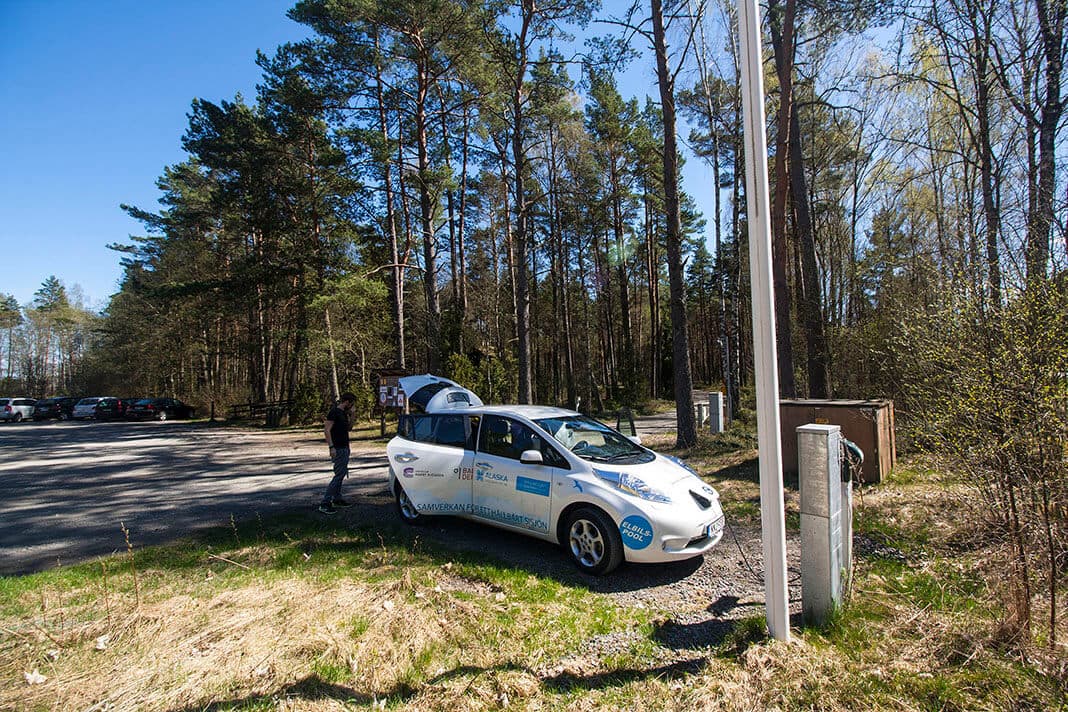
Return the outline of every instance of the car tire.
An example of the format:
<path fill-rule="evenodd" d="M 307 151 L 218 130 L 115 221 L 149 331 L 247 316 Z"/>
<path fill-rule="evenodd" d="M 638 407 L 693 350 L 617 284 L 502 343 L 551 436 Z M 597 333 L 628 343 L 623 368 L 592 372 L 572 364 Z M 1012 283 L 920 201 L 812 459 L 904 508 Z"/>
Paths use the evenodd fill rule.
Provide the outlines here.
<path fill-rule="evenodd" d="M 397 482 L 394 487 L 395 503 L 398 514 L 403 522 L 409 525 L 416 526 L 420 525 L 426 520 L 418 511 L 399 482 Z"/>
<path fill-rule="evenodd" d="M 16 424 L 17 423 L 21 422 L 23 418 L 22 414 L 17 412 L 14 416 L 13 420 Z"/>
<path fill-rule="evenodd" d="M 564 539 L 564 545 L 576 566 L 585 573 L 600 576 L 611 572 L 621 564 L 624 558 L 622 540 L 610 517 L 601 510 L 593 507 L 580 507 L 570 514 L 567 521 Z"/>
<path fill-rule="evenodd" d="M 168 418 L 166 411 L 161 411 L 158 416 L 158 420 L 162 422 L 162 421 L 166 421 Z"/>

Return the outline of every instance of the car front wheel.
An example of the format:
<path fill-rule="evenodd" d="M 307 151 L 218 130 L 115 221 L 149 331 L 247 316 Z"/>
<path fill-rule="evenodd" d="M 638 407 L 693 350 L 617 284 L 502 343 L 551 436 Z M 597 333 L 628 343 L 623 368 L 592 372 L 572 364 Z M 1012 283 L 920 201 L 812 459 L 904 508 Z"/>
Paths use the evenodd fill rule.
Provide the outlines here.
<path fill-rule="evenodd" d="M 401 518 L 406 524 L 413 525 L 418 525 L 425 521 L 399 482 L 395 484 L 395 500 L 397 511 Z"/>
<path fill-rule="evenodd" d="M 605 575 L 618 567 L 623 560 L 623 548 L 621 538 L 610 518 L 601 510 L 591 507 L 583 507 L 574 511 L 568 519 L 566 545 L 574 563 L 583 572 L 594 575 Z"/>

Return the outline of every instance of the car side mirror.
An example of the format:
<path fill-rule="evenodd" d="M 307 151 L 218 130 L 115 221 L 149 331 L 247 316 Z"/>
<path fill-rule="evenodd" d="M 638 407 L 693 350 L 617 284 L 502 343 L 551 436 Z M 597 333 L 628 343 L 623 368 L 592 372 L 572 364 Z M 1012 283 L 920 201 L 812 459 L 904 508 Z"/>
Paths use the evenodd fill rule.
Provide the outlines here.
<path fill-rule="evenodd" d="M 627 436 L 629 440 L 636 444 L 640 445 L 641 443 L 641 437 L 638 435 L 634 435 L 630 436 Z"/>
<path fill-rule="evenodd" d="M 521 453 L 520 462 L 524 464 L 542 464 L 544 460 L 542 453 L 537 450 L 527 450 Z"/>

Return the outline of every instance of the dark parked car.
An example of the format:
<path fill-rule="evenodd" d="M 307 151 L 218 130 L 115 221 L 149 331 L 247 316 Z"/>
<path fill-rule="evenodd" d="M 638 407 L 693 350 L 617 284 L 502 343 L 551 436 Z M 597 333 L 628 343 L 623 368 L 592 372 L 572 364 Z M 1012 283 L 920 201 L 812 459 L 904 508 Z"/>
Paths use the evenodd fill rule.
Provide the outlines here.
<path fill-rule="evenodd" d="M 33 414 L 33 420 L 38 421 L 53 419 L 62 420 L 66 420 L 72 417 L 73 408 L 79 399 L 72 397 L 54 397 L 40 400 L 36 402 Z"/>
<path fill-rule="evenodd" d="M 126 411 L 128 419 L 143 420 L 153 419 L 157 420 L 180 419 L 192 418 L 193 408 L 177 399 L 169 398 L 147 398 L 136 401 Z"/>
<path fill-rule="evenodd" d="M 108 420 L 124 418 L 131 401 L 112 397 L 103 397 L 96 405 L 95 416 L 97 420 Z"/>

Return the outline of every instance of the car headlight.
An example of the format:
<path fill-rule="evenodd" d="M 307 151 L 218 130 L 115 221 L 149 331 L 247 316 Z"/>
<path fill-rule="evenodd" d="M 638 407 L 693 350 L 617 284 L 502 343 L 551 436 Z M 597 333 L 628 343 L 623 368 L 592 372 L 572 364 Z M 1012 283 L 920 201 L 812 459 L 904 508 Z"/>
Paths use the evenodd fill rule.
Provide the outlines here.
<path fill-rule="evenodd" d="M 681 459 L 677 457 L 669 455 L 664 455 L 663 457 L 668 460 L 677 465 L 681 467 L 695 476 L 699 478 L 700 476 L 696 470 Z"/>
<path fill-rule="evenodd" d="M 644 500 L 661 503 L 671 503 L 671 498 L 667 495 L 650 486 L 641 479 L 628 473 L 594 469 L 594 473 L 601 479 L 621 491 Z"/>

